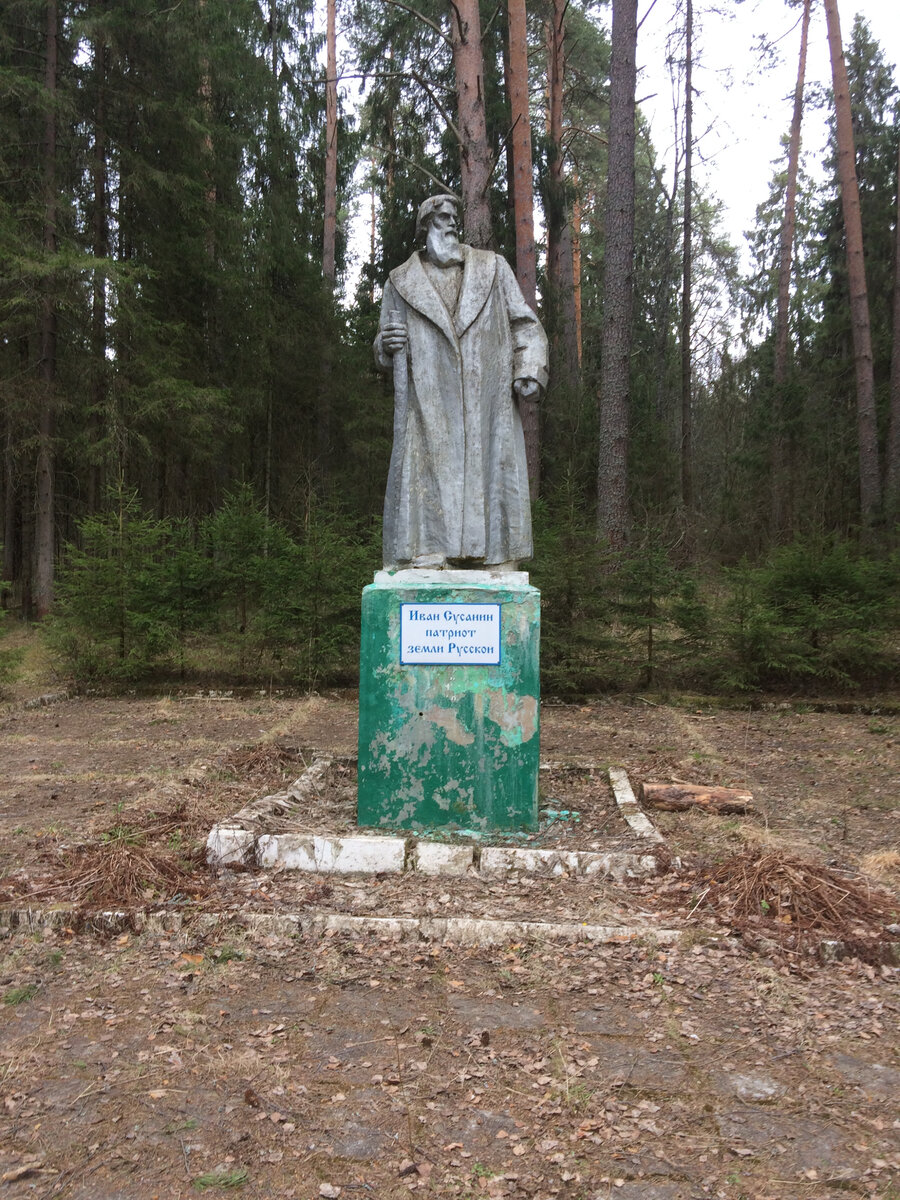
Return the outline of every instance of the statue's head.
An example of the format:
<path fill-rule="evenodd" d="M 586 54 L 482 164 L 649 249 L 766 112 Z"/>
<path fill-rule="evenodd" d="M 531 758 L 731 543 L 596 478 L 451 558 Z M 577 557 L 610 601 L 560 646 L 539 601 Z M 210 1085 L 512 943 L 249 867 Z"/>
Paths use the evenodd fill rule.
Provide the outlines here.
<path fill-rule="evenodd" d="M 447 194 L 440 194 L 429 197 L 420 204 L 418 211 L 416 225 L 416 237 L 419 242 L 423 241 L 427 236 L 428 229 L 435 217 L 439 215 L 452 217 L 454 230 L 456 226 L 458 207 L 458 201 L 454 196 Z"/>
<path fill-rule="evenodd" d="M 420 205 L 417 218 L 417 234 L 420 239 L 424 237 L 426 257 L 432 262 L 442 266 L 446 266 L 462 262 L 463 252 L 460 247 L 457 220 L 458 201 L 451 195 L 438 195 L 429 198 Z"/>

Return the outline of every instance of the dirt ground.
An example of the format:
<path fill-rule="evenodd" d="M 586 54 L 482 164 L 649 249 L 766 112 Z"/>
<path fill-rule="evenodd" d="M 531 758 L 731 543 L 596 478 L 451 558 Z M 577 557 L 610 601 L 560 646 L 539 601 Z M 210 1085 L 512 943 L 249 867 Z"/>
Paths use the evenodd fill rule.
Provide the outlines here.
<path fill-rule="evenodd" d="M 352 694 L 292 698 L 174 695 L 156 698 L 73 698 L 27 708 L 21 695 L 0 711 L 0 899 L 6 909 L 92 901 L 80 863 L 95 850 L 143 847 L 183 856 L 180 892 L 140 881 L 130 903 L 183 912 L 183 932 L 170 938 L 119 932 L 105 939 L 70 928 L 7 932 L 0 945 L 0 1169 L 4 1195 L 146 1200 L 228 1192 L 253 1197 L 525 1196 L 579 1200 L 685 1200 L 702 1197 L 809 1200 L 846 1194 L 900 1200 L 900 998 L 895 967 L 758 953 L 733 938 L 721 915 L 697 908 L 688 871 L 619 887 L 594 880 L 309 880 L 227 871 L 214 878 L 195 852 L 212 823 L 296 776 L 315 751 L 355 754 L 356 704 Z M 791 708 L 735 711 L 607 701 L 585 706 L 545 706 L 542 715 L 543 804 L 583 818 L 555 829 L 563 844 L 604 845 L 607 764 L 624 765 L 632 781 L 674 779 L 748 787 L 762 812 L 758 819 L 653 814 L 672 851 L 687 864 L 723 859 L 750 846 L 780 850 L 896 888 L 900 845 L 900 718 Z M 685 930 L 677 947 L 527 943 L 490 950 L 351 937 L 279 938 L 248 934 L 235 917 L 247 910 L 430 913 L 621 923 L 655 921 Z M 219 923 L 192 933 L 193 912 L 221 913 Z"/>

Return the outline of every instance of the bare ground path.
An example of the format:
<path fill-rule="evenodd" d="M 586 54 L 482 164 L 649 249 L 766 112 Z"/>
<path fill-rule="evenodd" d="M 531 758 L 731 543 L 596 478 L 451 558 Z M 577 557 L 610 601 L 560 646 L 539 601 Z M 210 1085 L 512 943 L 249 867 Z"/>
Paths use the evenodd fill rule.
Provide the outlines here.
<path fill-rule="evenodd" d="M 342 911 L 548 913 L 624 920 L 651 908 L 653 883 L 627 888 L 568 880 L 490 886 L 469 880 L 308 882 L 229 873 L 184 907 L 224 912 L 219 926 L 162 938 L 121 932 L 105 940 L 68 930 L 10 934 L 0 945 L 0 1166 L 3 1195 L 149 1199 L 210 1193 L 294 1198 L 423 1195 L 650 1199 L 900 1197 L 900 1006 L 895 969 L 850 962 L 824 966 L 768 958 L 690 929 L 678 947 L 515 944 L 490 950 L 334 936 L 312 940 L 252 936 L 228 912 L 314 906 Z M 75 845 L 139 826 L 148 812 L 180 811 L 187 841 L 297 768 L 262 754 L 259 769 L 236 770 L 240 748 L 281 745 L 353 754 L 356 710 L 352 694 L 300 699 L 252 698 L 71 699 L 40 708 L 7 707 L 0 714 L 0 884 L 8 906 L 21 906 L 30 883 L 56 871 Z M 898 853 L 899 719 L 773 709 L 736 713 L 607 702 L 543 710 L 542 757 L 573 765 L 623 764 L 632 777 L 747 785 L 767 817 L 754 824 L 706 816 L 658 815 L 675 852 L 722 856 L 754 839 L 855 868 Z"/>

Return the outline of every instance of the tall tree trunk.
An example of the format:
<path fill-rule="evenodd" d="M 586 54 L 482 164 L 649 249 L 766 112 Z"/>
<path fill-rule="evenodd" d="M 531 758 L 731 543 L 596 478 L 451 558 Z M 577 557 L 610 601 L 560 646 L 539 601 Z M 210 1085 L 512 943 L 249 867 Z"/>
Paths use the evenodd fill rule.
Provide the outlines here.
<path fill-rule="evenodd" d="M 682 301 L 681 326 L 681 465 L 682 499 L 686 523 L 690 524 L 694 502 L 692 438 L 692 361 L 691 348 L 692 314 L 692 125 L 693 100 L 692 79 L 693 34 L 693 0 L 686 0 L 685 31 L 686 46 L 685 64 L 684 191 Z"/>
<path fill-rule="evenodd" d="M 573 171 L 572 226 L 573 288 L 573 307 L 575 327 L 575 339 L 579 371 L 582 363 L 583 346 L 582 337 L 582 256 L 581 241 L 583 206 L 582 198 L 579 191 L 579 179 L 577 171 Z"/>
<path fill-rule="evenodd" d="M 332 411 L 334 336 L 334 327 L 330 319 L 333 310 L 336 269 L 335 262 L 337 222 L 337 121 L 336 0 L 327 0 L 326 39 L 326 149 L 324 191 L 323 256 L 322 265 L 325 300 L 324 308 L 329 320 L 321 349 L 317 431 L 316 435 L 317 462 L 320 478 L 327 479 L 330 466 L 333 417 Z"/>
<path fill-rule="evenodd" d="M 34 593 L 36 615 L 41 618 L 49 612 L 53 602 L 55 507 L 53 438 L 54 434 L 54 388 L 56 368 L 57 317 L 51 266 L 56 247 L 57 197 L 56 180 L 58 16 L 56 0 L 49 0 L 46 10 L 46 42 L 45 85 L 47 100 L 43 150 L 44 212 L 43 244 L 47 274 L 44 281 L 40 325 L 40 405 L 38 423 L 38 450 L 36 467 Z"/>
<path fill-rule="evenodd" d="M 854 139 L 848 79 L 842 44 L 837 0 L 825 0 L 835 106 L 838 155 L 838 168 L 845 232 L 856 379 L 860 504 L 863 527 L 871 526 L 881 506 L 881 495 L 874 386 L 873 361 L 858 182 L 856 172 Z"/>
<path fill-rule="evenodd" d="M 534 230 L 533 165 L 529 97 L 526 10 L 525 0 L 508 0 L 507 89 L 510 101 L 511 129 L 511 164 L 516 256 L 516 276 L 526 302 L 536 311 L 536 256 Z M 519 401 L 525 439 L 527 464 L 531 497 L 535 499 L 539 493 L 540 477 L 539 424 L 537 402 L 533 400 Z"/>
<path fill-rule="evenodd" d="M 216 286 L 214 282 L 218 274 L 215 269 L 216 253 L 216 211 L 218 195 L 215 149 L 212 135 L 214 114 L 211 66 L 206 47 L 209 36 L 205 21 L 207 0 L 198 0 L 198 7 L 203 48 L 200 61 L 200 82 L 199 91 L 205 126 L 202 141 L 202 151 L 204 163 L 206 214 L 205 249 L 208 265 L 207 276 L 203 292 L 203 323 L 205 364 L 205 382 L 212 383 L 216 356 Z"/>
<path fill-rule="evenodd" d="M 900 519 L 900 148 L 898 148 L 897 199 L 895 234 L 891 373 L 890 380 L 890 407 L 886 475 L 886 496 L 888 516 L 895 520 Z"/>
<path fill-rule="evenodd" d="M 604 277 L 599 410 L 598 533 L 614 550 L 624 547 L 628 534 L 627 455 L 628 450 L 635 206 L 635 117 L 637 0 L 613 0 L 610 82 L 610 117 Z"/>
<path fill-rule="evenodd" d="M 463 208 L 464 239 L 468 244 L 480 248 L 488 247 L 492 240 L 489 189 L 493 166 L 493 156 L 487 134 L 484 95 L 484 73 L 479 4 L 477 0 L 452 0 L 450 23 L 457 94 L 457 120 L 461 143 L 461 184 Z"/>
<path fill-rule="evenodd" d="M 94 59 L 97 93 L 94 121 L 94 138 L 91 167 L 93 196 L 92 247 L 94 262 L 92 281 L 91 346 L 92 367 L 90 428 L 92 448 L 88 485 L 88 511 L 97 512 L 101 500 L 103 481 L 101 442 L 104 434 L 104 416 L 107 405 L 107 290 L 106 269 L 102 264 L 109 252 L 108 215 L 108 172 L 106 138 L 106 109 L 109 50 L 99 33 L 94 48 Z"/>
<path fill-rule="evenodd" d="M 19 500 L 16 477 L 15 458 L 13 450 L 13 438 L 8 416 L 2 425 L 3 449 L 3 506 L 4 516 L 2 534 L 2 563 L 0 563 L 0 584 L 13 582 L 17 576 L 17 564 L 15 551 L 19 529 Z"/>
<path fill-rule="evenodd" d="M 655 409 L 657 421 L 662 425 L 665 421 L 667 431 L 671 428 L 672 416 L 668 383 L 668 355 L 670 335 L 670 315 L 674 283 L 675 215 L 681 170 L 680 155 L 676 154 L 673 175 L 672 192 L 667 194 L 661 172 L 656 172 L 659 189 L 666 198 L 666 210 L 663 254 L 659 279 L 659 285 L 654 306 L 656 329 L 654 352 L 656 382 L 655 397 Z"/>
<path fill-rule="evenodd" d="M 563 111 L 565 64 L 565 13 L 568 0 L 553 0 L 546 31 L 548 55 L 548 177 L 546 201 L 548 252 L 548 319 L 551 347 L 551 383 L 574 392 L 578 384 L 578 361 L 574 290 L 574 258 L 566 192 Z"/>
<path fill-rule="evenodd" d="M 533 168 L 530 113 L 526 13 L 525 0 L 508 0 L 508 28 L 509 32 L 507 86 L 510 101 L 513 192 L 516 256 L 516 276 L 524 297 L 531 307 L 536 310 L 536 255 L 534 233 Z"/>
<path fill-rule="evenodd" d="M 326 35 L 327 57 L 326 80 L 326 147 L 324 203 L 323 276 L 327 288 L 333 293 L 335 278 L 335 257 L 337 206 L 337 94 L 336 37 L 336 0 L 327 0 L 327 30 Z"/>
<path fill-rule="evenodd" d="M 276 187 L 277 155 L 280 149 L 279 72 L 278 32 L 279 22 L 278 0 L 270 0 L 268 30 L 271 41 L 271 90 L 268 97 L 266 117 L 267 143 L 267 173 L 265 201 L 265 248 L 266 282 L 269 293 L 273 300 L 275 291 L 274 192 Z M 274 407 L 275 401 L 274 389 L 275 359 L 277 348 L 276 331 L 269 322 L 265 364 L 265 396 L 266 430 L 263 460 L 263 477 L 264 509 L 267 520 L 271 517 L 274 486 L 273 457 Z"/>
<path fill-rule="evenodd" d="M 771 503 L 773 533 L 777 539 L 785 532 L 789 522 L 786 500 L 784 410 L 785 390 L 788 376 L 790 287 L 796 222 L 796 203 L 804 93 L 811 0 L 804 0 L 798 70 L 790 134 L 784 215 L 780 239 L 775 338 L 772 409 Z"/>
<path fill-rule="evenodd" d="M 377 235 L 376 181 L 376 164 L 373 158 L 372 163 L 372 172 L 370 194 L 370 255 L 369 262 L 371 269 L 370 291 L 369 296 L 372 306 L 376 301 L 375 271 Z"/>

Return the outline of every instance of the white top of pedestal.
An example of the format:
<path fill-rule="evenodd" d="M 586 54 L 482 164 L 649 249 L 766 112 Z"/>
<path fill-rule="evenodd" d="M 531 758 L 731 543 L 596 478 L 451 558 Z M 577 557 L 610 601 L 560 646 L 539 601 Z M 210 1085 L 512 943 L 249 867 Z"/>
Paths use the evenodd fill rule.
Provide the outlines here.
<path fill-rule="evenodd" d="M 520 586 L 529 586 L 529 573 L 522 571 L 494 572 L 489 570 L 439 569 L 425 568 L 419 569 L 409 568 L 391 572 L 386 570 L 375 571 L 374 584 L 403 584 L 420 585 L 433 583 L 437 584 L 463 586 L 467 585 Z"/>

